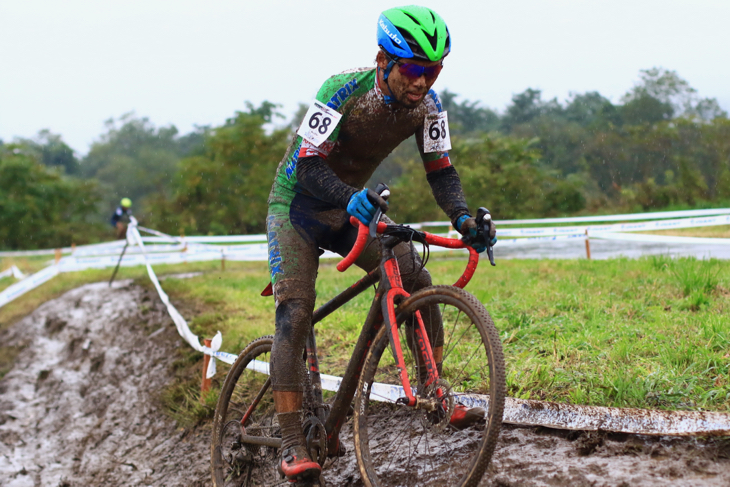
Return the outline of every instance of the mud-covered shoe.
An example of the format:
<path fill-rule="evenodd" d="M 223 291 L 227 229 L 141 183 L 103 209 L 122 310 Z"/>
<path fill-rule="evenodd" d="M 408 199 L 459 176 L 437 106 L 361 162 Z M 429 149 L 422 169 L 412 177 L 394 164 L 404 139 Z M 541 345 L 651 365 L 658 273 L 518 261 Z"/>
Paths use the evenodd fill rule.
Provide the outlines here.
<path fill-rule="evenodd" d="M 461 404 L 457 404 L 454 409 L 453 413 L 450 420 L 450 425 L 458 429 L 463 429 L 473 425 L 478 422 L 485 420 L 486 410 L 480 407 L 469 408 Z"/>
<path fill-rule="evenodd" d="M 310 481 L 318 479 L 321 473 L 321 468 L 318 463 L 310 459 L 306 447 L 296 445 L 283 450 L 281 454 L 281 461 L 279 465 L 279 472 L 291 482 L 304 481 Z"/>

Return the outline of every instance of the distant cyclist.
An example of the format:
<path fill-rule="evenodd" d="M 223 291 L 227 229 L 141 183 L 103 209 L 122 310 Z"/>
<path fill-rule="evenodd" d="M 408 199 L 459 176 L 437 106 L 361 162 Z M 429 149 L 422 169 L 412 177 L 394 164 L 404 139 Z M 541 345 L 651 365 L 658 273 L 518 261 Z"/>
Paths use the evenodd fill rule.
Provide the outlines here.
<path fill-rule="evenodd" d="M 282 436 L 280 471 L 291 481 L 316 478 L 320 473 L 320 465 L 309 457 L 302 428 L 302 394 L 306 373 L 302 359 L 315 301 L 315 283 L 321 248 L 346 256 L 355 242 L 357 231 L 348 221 L 351 215 L 368 225 L 379 207 L 386 210 L 388 204 L 372 190 L 362 188 L 378 166 L 401 142 L 414 135 L 424 166 L 426 178 L 439 205 L 459 232 L 475 234 L 476 224 L 467 207 L 459 177 L 449 158 L 450 142 L 447 119 L 437 94 L 431 88 L 443 67 L 443 60 L 451 51 L 451 40 L 447 26 L 439 15 L 426 7 L 408 6 L 386 10 L 379 18 L 377 28 L 378 53 L 375 67 L 351 70 L 330 78 L 323 84 L 278 169 L 268 202 L 267 230 L 269 250 L 269 263 L 276 305 L 276 331 L 271 357 L 271 377 L 274 400 Z M 430 274 L 422 268 L 418 254 L 406 243 L 395 248 L 406 290 L 412 292 L 431 285 Z M 437 306 L 426 325 L 439 371 L 443 354 L 443 338 L 441 318 Z M 464 427 L 484 419 L 485 410 L 457 405 L 451 423 L 456 427 Z M 355 264 L 368 271 L 376 268 L 379 262 L 379 246 L 370 245 Z M 426 380 L 425 366 L 419 372 L 419 382 Z M 329 452 L 343 453 L 338 443 Z M 492 224 L 490 235 L 493 239 L 496 233 Z"/>
<path fill-rule="evenodd" d="M 120 204 L 116 209 L 110 220 L 111 225 L 116 229 L 116 235 L 117 239 L 122 239 L 126 237 L 127 225 L 132 215 L 130 210 L 132 203 L 130 199 L 125 197 L 121 199 Z"/>

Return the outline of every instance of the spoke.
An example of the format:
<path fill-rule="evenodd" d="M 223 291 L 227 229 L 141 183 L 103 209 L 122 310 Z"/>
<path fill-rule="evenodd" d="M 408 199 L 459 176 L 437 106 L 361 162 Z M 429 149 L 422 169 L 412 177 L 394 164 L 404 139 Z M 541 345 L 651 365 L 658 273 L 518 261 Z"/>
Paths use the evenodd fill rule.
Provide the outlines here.
<path fill-rule="evenodd" d="M 468 373 L 465 372 L 466 369 L 478 352 L 479 352 L 480 348 L 477 344 L 474 351 L 469 358 L 469 359 L 457 376 L 457 379 L 452 382 L 452 387 L 455 386 L 461 382 L 462 375 L 461 375 L 463 372 L 464 377 L 468 377 Z"/>
<path fill-rule="evenodd" d="M 460 318 L 461 312 L 461 310 L 459 310 L 450 333 L 449 334 L 449 341 L 444 348 L 448 351 L 456 329 L 456 327 Z M 442 361 L 446 361 L 445 360 L 448 355 L 445 355 L 442 359 Z M 444 314 L 442 311 L 442 321 L 444 318 Z"/>
<path fill-rule="evenodd" d="M 410 453 L 408 458 L 408 462 L 406 467 L 407 469 L 410 467 L 412 458 L 415 456 L 418 456 L 418 448 L 420 444 L 422 439 L 427 435 L 428 431 L 424 428 L 424 432 L 420 435 L 413 449 Z"/>
<path fill-rule="evenodd" d="M 467 325 L 468 326 L 464 327 L 464 331 L 461 335 L 457 341 L 457 343 L 462 341 L 461 340 L 465 334 L 470 331 L 472 327 Z M 444 354 L 443 360 L 444 362 L 456 347 L 456 343 L 453 347 Z"/>

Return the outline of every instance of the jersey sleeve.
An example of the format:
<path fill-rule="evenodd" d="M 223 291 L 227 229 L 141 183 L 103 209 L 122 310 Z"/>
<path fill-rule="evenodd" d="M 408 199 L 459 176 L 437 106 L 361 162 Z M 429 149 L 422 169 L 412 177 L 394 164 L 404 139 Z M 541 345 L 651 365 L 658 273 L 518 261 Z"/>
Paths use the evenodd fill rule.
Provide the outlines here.
<path fill-rule="evenodd" d="M 317 100 L 340 114 L 344 114 L 345 102 L 351 97 L 369 90 L 368 80 L 372 79 L 371 69 L 351 70 L 329 78 L 322 86 L 316 96 Z M 306 140 L 302 140 L 299 157 L 307 157 L 318 156 L 326 159 L 334 147 L 338 137 L 343 119 L 339 123 L 328 139 L 318 146 L 313 144 Z"/>
<path fill-rule="evenodd" d="M 435 199 L 440 208 L 444 211 L 453 224 L 463 215 L 469 213 L 459 176 L 451 162 L 448 151 L 428 153 L 424 152 L 424 125 L 417 130 L 415 135 L 419 152 L 420 152 L 427 178 L 432 190 Z M 441 103 L 435 91 L 430 90 L 425 101 L 426 105 L 429 109 L 428 114 L 437 114 L 443 111 Z"/>
<path fill-rule="evenodd" d="M 415 135 L 419 152 L 423 162 L 425 170 L 427 174 L 432 173 L 445 168 L 451 166 L 448 151 L 428 153 L 424 152 L 424 129 L 423 125 L 417 130 Z M 428 108 L 428 115 L 441 113 L 443 110 L 440 100 L 434 90 L 430 90 L 428 93 L 424 102 Z"/>

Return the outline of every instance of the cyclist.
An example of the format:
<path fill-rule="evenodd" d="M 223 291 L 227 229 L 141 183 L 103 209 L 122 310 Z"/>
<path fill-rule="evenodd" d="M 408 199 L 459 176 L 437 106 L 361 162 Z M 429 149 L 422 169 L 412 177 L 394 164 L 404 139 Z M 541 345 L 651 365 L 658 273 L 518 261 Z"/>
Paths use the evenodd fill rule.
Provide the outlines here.
<path fill-rule="evenodd" d="M 114 212 L 110 220 L 111 226 L 116 229 L 116 236 L 118 240 L 126 237 L 127 224 L 132 214 L 130 209 L 132 205 L 131 200 L 126 197 L 121 199 L 120 204 Z"/>
<path fill-rule="evenodd" d="M 468 210 L 458 174 L 450 162 L 447 126 L 438 96 L 431 90 L 451 49 L 451 40 L 446 24 L 438 14 L 425 7 L 409 6 L 386 10 L 379 17 L 377 28 L 378 51 L 375 67 L 348 71 L 330 78 L 323 84 L 299 131 L 278 168 L 268 202 L 267 230 L 270 268 L 276 306 L 276 329 L 271 359 L 271 376 L 274 401 L 282 436 L 280 472 L 291 481 L 314 478 L 320 474 L 320 465 L 309 457 L 302 429 L 302 392 L 307 373 L 301 360 L 315 302 L 315 285 L 319 256 L 324 248 L 346 256 L 354 243 L 358 231 L 348 222 L 351 215 L 368 225 L 379 207 L 385 211 L 387 204 L 374 190 L 362 188 L 384 158 L 403 141 L 414 135 L 423 161 L 427 179 L 437 202 L 460 232 L 475 234 L 476 224 Z M 417 252 L 405 243 L 395 248 L 406 289 L 410 292 L 431 285 L 430 275 L 423 269 Z M 425 320 L 436 361 L 440 365 L 443 349 L 442 325 L 437 306 Z M 485 417 L 483 408 L 469 409 L 459 404 L 452 417 L 453 426 L 463 427 Z M 368 271 L 379 264 L 378 245 L 368 246 L 355 264 Z M 419 373 L 421 383 L 425 378 L 425 366 Z M 492 225 L 489 237 L 494 238 L 495 231 Z"/>

